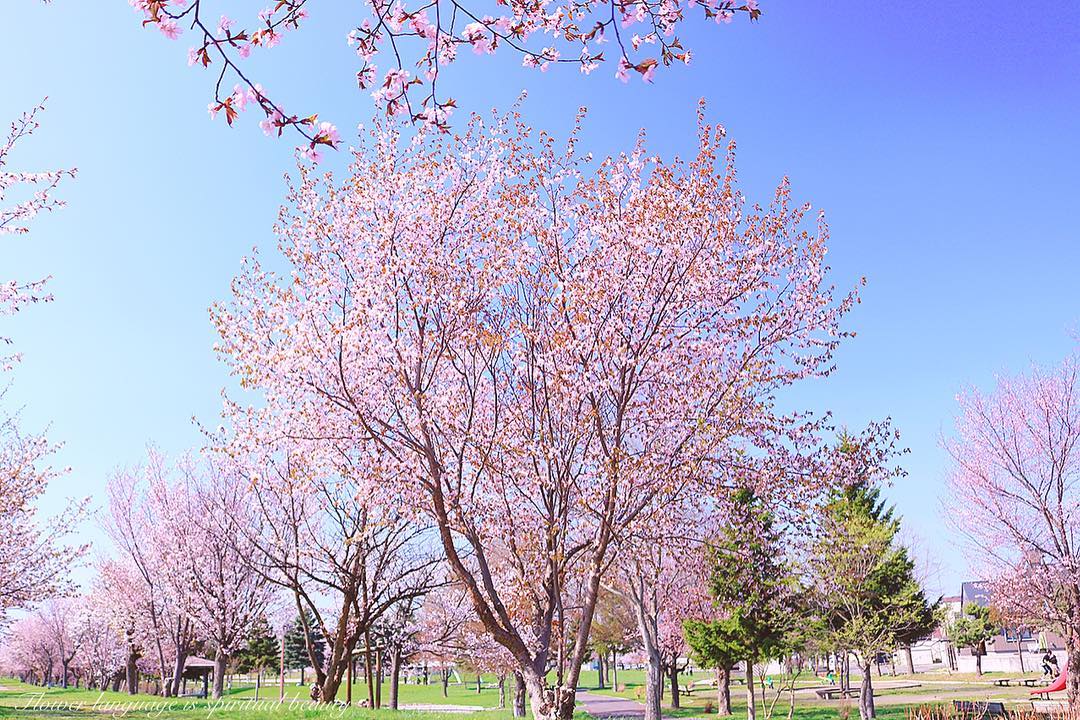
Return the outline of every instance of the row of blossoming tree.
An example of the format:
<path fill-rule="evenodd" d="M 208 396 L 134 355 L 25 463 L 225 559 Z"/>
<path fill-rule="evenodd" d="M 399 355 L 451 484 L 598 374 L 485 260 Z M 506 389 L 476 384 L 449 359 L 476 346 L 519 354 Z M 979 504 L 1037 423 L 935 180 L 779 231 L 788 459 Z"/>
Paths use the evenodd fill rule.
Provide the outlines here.
<path fill-rule="evenodd" d="M 528 699 L 535 718 L 570 717 L 582 666 L 597 650 L 595 623 L 605 595 L 628 607 L 648 669 L 647 717 L 659 718 L 664 674 L 676 677 L 691 629 L 729 633 L 722 673 L 744 662 L 752 718 L 754 665 L 779 657 L 801 667 L 808 651 L 780 639 L 798 617 L 832 624 L 838 652 L 858 651 L 868 683 L 869 657 L 902 641 L 927 605 L 895 553 L 894 532 L 869 532 L 835 508 L 845 492 L 870 489 L 894 475 L 892 435 L 886 424 L 834 445 L 824 417 L 778 410 L 785 387 L 830 373 L 842 318 L 858 297 L 833 291 L 824 262 L 828 228 L 792 200 L 785 180 L 765 207 L 746 202 L 736 183 L 733 145 L 702 117 L 694 157 L 664 162 L 639 143 L 631 152 L 597 162 L 577 149 L 576 131 L 563 146 L 512 114 L 470 122 L 461 136 L 401 135 L 394 126 L 381 126 L 362 141 L 344 183 L 301 167 L 276 227 L 284 272 L 270 271 L 253 255 L 233 283 L 233 298 L 212 307 L 219 351 L 245 397 L 227 393 L 222 428 L 208 433 L 203 455 L 171 461 L 156 453 L 111 478 L 102 522 L 115 551 L 96 560 L 96 578 L 81 603 L 57 601 L 20 621 L 5 663 L 38 681 L 77 678 L 137 690 L 139 674 L 153 676 L 162 695 L 179 694 L 186 660 L 197 652 L 214 656 L 214 696 L 222 695 L 226 673 L 255 635 L 296 617 L 320 701 L 334 700 L 360 649 L 370 678 L 373 645 L 389 658 L 393 707 L 401 664 L 415 657 L 439 657 L 516 679 L 516 710 Z M 797 615 L 793 602 L 815 568 L 801 561 L 817 546 L 833 557 L 842 533 L 853 560 L 876 548 L 875 562 L 823 569 L 824 578 L 864 581 Z M 889 616 L 868 601 L 898 561 L 903 572 L 895 593 L 909 603 Z M 891 618 L 871 636 L 839 634 L 841 628 L 864 627 L 871 615 Z"/>

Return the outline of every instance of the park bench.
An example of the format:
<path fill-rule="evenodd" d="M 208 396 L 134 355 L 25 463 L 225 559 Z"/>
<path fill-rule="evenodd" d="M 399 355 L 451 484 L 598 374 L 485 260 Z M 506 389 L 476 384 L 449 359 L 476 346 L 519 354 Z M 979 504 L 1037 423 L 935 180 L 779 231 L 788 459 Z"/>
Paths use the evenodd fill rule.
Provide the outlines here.
<path fill-rule="evenodd" d="M 1068 708 L 1067 701 L 1063 700 L 1032 700 L 1031 703 L 1033 712 L 1040 715 L 1051 715 L 1062 714 L 1066 712 Z"/>
<path fill-rule="evenodd" d="M 993 685 L 1000 687 L 1008 687 L 1015 683 L 1017 686 L 1021 685 L 1027 687 L 1034 687 L 1040 684 L 1040 680 L 1035 678 L 998 678 L 993 681 Z"/>
<path fill-rule="evenodd" d="M 840 698 L 857 698 L 860 694 L 860 689 L 856 688 L 849 689 L 845 691 L 839 687 L 832 687 L 828 688 L 820 688 L 815 690 L 815 694 L 821 699 L 830 700 Z"/>
<path fill-rule="evenodd" d="M 955 711 L 962 716 L 966 718 L 980 719 L 991 717 L 1007 717 L 1004 702 L 957 701 L 953 701 L 953 706 Z"/>

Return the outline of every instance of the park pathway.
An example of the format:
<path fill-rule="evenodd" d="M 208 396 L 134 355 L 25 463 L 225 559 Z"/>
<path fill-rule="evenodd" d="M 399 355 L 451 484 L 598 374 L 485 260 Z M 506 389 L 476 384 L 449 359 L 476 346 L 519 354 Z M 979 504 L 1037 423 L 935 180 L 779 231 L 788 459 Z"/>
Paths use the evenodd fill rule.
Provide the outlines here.
<path fill-rule="evenodd" d="M 585 691 L 577 691 L 576 698 L 579 706 L 595 718 L 644 718 L 644 705 L 638 702 L 618 697 L 598 694 Z"/>

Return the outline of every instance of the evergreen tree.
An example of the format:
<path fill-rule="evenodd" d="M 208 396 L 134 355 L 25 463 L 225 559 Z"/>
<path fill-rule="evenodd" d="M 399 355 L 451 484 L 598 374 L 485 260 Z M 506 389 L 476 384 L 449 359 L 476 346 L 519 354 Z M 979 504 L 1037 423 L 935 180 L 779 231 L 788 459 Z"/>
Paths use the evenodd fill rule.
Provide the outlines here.
<path fill-rule="evenodd" d="M 746 664 L 746 687 L 748 720 L 756 718 L 753 669 L 755 663 L 786 655 L 797 638 L 799 629 L 808 625 L 805 607 L 797 601 L 798 586 L 785 559 L 782 534 L 766 502 L 749 488 L 735 490 L 731 496 L 729 520 L 711 548 L 714 565 L 711 572 L 710 589 L 719 618 L 708 622 L 689 622 L 683 627 L 687 642 L 702 663 L 721 671 L 721 682 L 726 682 L 725 672 L 740 660 Z M 725 709 L 725 690 L 720 688 L 721 710 Z"/>
<path fill-rule="evenodd" d="M 929 603 L 915 575 L 914 563 L 898 540 L 900 520 L 880 496 L 880 489 L 856 475 L 857 480 L 838 492 L 823 510 L 814 557 L 811 562 L 815 595 L 834 648 L 845 656 L 850 650 L 859 658 L 862 675 L 860 694 L 860 716 L 865 720 L 876 716 L 870 668 L 880 654 L 912 642 L 931 633 L 940 618 L 939 602 Z"/>
<path fill-rule="evenodd" d="M 305 612 L 306 617 L 297 616 L 285 636 L 285 667 L 290 670 L 303 669 L 312 665 L 312 661 L 309 657 L 307 643 L 310 640 L 315 658 L 314 666 L 321 667 L 324 661 L 324 643 L 318 635 L 313 614 L 308 608 Z M 305 619 L 307 630 L 305 634 Z"/>
<path fill-rule="evenodd" d="M 974 603 L 968 603 L 963 609 L 963 614 L 950 622 L 947 628 L 947 633 L 950 641 L 958 648 L 969 648 L 976 660 L 976 670 L 978 675 L 982 675 L 981 657 L 986 653 L 985 644 L 1000 631 L 1000 625 L 993 620 L 990 608 L 980 606 Z"/>
<path fill-rule="evenodd" d="M 237 669 L 241 672 L 262 671 L 268 668 L 277 668 L 280 660 L 280 644 L 268 621 L 263 617 L 256 622 L 249 635 L 247 645 L 237 655 Z"/>
<path fill-rule="evenodd" d="M 722 715 L 732 715 L 730 691 L 730 672 L 745 656 L 743 648 L 729 623 L 721 621 L 686 620 L 683 627 L 685 639 L 691 650 L 691 657 L 700 667 L 714 669 L 717 673 L 718 713 Z"/>

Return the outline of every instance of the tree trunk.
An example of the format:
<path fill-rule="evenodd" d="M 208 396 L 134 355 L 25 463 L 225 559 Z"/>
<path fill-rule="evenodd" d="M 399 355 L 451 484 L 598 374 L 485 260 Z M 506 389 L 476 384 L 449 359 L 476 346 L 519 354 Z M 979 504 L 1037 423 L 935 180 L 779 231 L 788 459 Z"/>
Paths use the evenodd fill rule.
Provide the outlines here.
<path fill-rule="evenodd" d="M 444 698 L 448 697 L 448 690 L 449 672 L 448 668 L 444 667 L 441 670 L 442 694 Z"/>
<path fill-rule="evenodd" d="M 498 679 L 499 702 L 498 707 L 500 709 L 505 709 L 506 705 L 506 674 L 501 674 Z"/>
<path fill-rule="evenodd" d="M 756 720 L 756 701 L 754 689 L 754 682 L 753 663 L 747 659 L 745 674 L 746 691 L 747 713 L 748 720 Z"/>
<path fill-rule="evenodd" d="M 597 660 L 598 680 L 597 689 L 605 689 L 604 664 L 604 654 L 598 650 L 597 653 Z"/>
<path fill-rule="evenodd" d="M 860 689 L 859 704 L 860 716 L 861 720 L 871 720 L 876 717 L 876 711 L 873 697 L 873 693 L 871 671 L 869 659 L 865 659 L 862 665 L 862 675 Z"/>
<path fill-rule="evenodd" d="M 187 655 L 186 650 L 178 650 L 173 665 L 173 675 L 171 679 L 169 691 L 170 696 L 175 697 L 179 697 L 181 685 L 183 678 L 183 672 Z"/>
<path fill-rule="evenodd" d="M 227 657 L 221 648 L 218 648 L 215 654 L 214 661 L 214 677 L 212 695 L 213 699 L 219 699 L 223 696 L 226 665 Z"/>
<path fill-rule="evenodd" d="M 663 670 L 659 653 L 652 649 L 647 649 L 648 659 L 646 671 L 646 692 L 645 697 L 644 720 L 661 720 L 661 702 L 664 683 Z"/>
<path fill-rule="evenodd" d="M 538 670 L 531 667 L 525 667 L 522 671 L 532 710 L 533 720 L 572 720 L 575 708 L 575 688 L 565 685 L 550 686 L 546 678 L 546 668 Z"/>
<path fill-rule="evenodd" d="M 515 685 L 513 707 L 513 716 L 516 718 L 523 718 L 526 713 L 526 696 L 527 692 L 523 677 L 520 672 L 514 671 Z"/>
<path fill-rule="evenodd" d="M 908 671 L 911 674 L 915 674 L 916 672 L 914 667 L 911 647 L 912 646 L 908 645 L 904 647 L 905 655 L 907 663 Z M 1022 661 L 1021 664 L 1021 671 L 1022 669 Z"/>
<path fill-rule="evenodd" d="M 476 693 L 481 695 L 482 691 L 482 676 L 478 673 L 476 677 Z"/>
<path fill-rule="evenodd" d="M 391 710 L 397 710 L 399 703 L 399 689 L 402 659 L 401 651 L 400 647 L 394 646 L 391 650 L 391 667 L 389 706 Z"/>
<path fill-rule="evenodd" d="M 1076 709 L 1080 700 L 1080 636 L 1075 628 L 1071 628 L 1066 638 L 1067 657 L 1066 662 L 1066 672 L 1067 696 L 1070 709 Z"/>
<path fill-rule="evenodd" d="M 680 704 L 679 675 L 679 671 L 677 663 L 673 661 L 668 668 L 671 691 L 671 707 L 674 709 L 680 709 Z"/>
<path fill-rule="evenodd" d="M 732 715 L 730 687 L 730 669 L 725 667 L 716 669 L 717 683 L 717 688 L 718 714 L 723 715 Z"/>
<path fill-rule="evenodd" d="M 125 675 L 127 691 L 129 695 L 134 695 L 138 693 L 138 673 L 137 662 L 139 655 L 133 649 L 129 649 L 125 667 Z"/>
<path fill-rule="evenodd" d="M 62 660 L 62 671 L 63 675 L 61 684 L 64 689 L 68 689 L 68 684 L 69 664 L 70 660 Z"/>
<path fill-rule="evenodd" d="M 979 677 L 983 674 L 981 662 L 981 654 L 978 648 L 974 648 L 973 656 L 975 656 L 976 672 Z"/>

